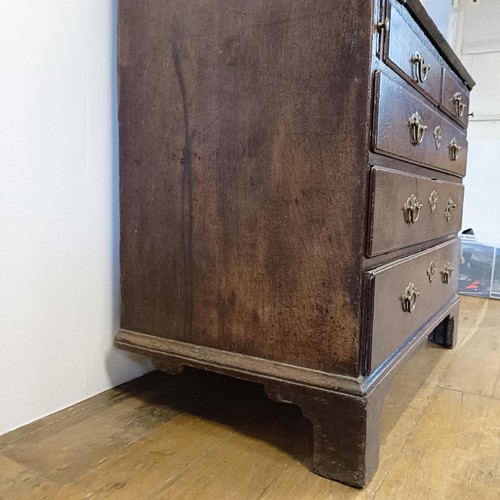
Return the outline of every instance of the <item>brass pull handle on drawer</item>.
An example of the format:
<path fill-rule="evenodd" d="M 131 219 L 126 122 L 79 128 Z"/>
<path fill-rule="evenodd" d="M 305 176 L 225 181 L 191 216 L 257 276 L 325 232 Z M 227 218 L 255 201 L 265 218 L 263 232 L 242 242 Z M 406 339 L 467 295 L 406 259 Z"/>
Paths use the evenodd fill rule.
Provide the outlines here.
<path fill-rule="evenodd" d="M 415 285 L 410 281 L 401 298 L 403 311 L 410 313 L 414 311 L 416 306 L 416 302 L 417 298 L 420 294 Z"/>
<path fill-rule="evenodd" d="M 449 152 L 450 160 L 453 161 L 457 161 L 459 157 L 459 153 L 462 148 L 462 146 L 461 146 L 457 143 L 456 138 L 453 138 L 448 147 L 449 148 Z"/>
<path fill-rule="evenodd" d="M 452 210 L 456 208 L 457 206 L 455 202 L 450 198 L 447 203 L 445 210 L 445 218 L 447 222 L 450 222 L 452 214 Z"/>
<path fill-rule="evenodd" d="M 442 272 L 441 270 L 442 280 L 444 284 L 449 284 L 449 283 L 451 276 L 451 275 L 454 270 L 450 265 L 447 261 Z"/>
<path fill-rule="evenodd" d="M 417 111 L 409 118 L 408 125 L 410 129 L 411 141 L 413 145 L 418 145 L 422 143 L 427 126 L 423 124 L 422 119 Z"/>
<path fill-rule="evenodd" d="M 428 76 L 428 74 L 431 69 L 430 65 L 426 64 L 425 63 L 424 59 L 418 51 L 412 55 L 411 61 L 414 65 L 415 75 L 415 80 L 420 83 L 424 83 Z"/>
<path fill-rule="evenodd" d="M 417 197 L 412 193 L 403 206 L 404 215 L 406 223 L 412 224 L 416 223 L 419 217 L 421 209 L 423 205 L 418 201 Z"/>
<path fill-rule="evenodd" d="M 387 32 L 389 31 L 390 23 L 390 21 L 388 17 L 384 18 L 386 19 L 381 19 L 377 24 L 377 28 L 380 33 L 383 29 L 384 30 Z"/>
<path fill-rule="evenodd" d="M 455 113 L 457 117 L 461 117 L 463 116 L 466 105 L 467 104 L 462 103 L 462 99 L 461 94 L 462 93 L 458 92 L 453 95 L 453 96 L 451 100 L 453 101 Z"/>

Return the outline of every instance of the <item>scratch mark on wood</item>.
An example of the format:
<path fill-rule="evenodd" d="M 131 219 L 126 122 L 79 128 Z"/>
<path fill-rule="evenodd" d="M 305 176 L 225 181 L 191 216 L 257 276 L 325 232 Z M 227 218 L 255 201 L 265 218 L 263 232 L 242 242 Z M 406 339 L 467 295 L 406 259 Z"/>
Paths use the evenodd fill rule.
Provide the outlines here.
<path fill-rule="evenodd" d="M 242 16 L 248 16 L 248 14 L 244 12 L 231 9 L 226 9 L 227 12 L 231 12 Z"/>

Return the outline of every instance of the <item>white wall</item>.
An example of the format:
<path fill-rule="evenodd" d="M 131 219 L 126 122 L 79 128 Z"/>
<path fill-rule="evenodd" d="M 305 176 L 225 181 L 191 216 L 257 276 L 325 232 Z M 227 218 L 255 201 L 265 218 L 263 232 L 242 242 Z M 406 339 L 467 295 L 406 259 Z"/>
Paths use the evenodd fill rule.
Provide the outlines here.
<path fill-rule="evenodd" d="M 438 28 L 448 41 L 450 39 L 451 31 L 450 22 L 452 21 L 451 16 L 453 12 L 452 0 L 421 0 L 424 6 Z"/>
<path fill-rule="evenodd" d="M 500 244 L 500 209 L 498 205 L 500 197 L 500 140 L 479 140 L 469 140 L 468 172 L 465 181 L 466 194 L 464 201 L 464 207 L 463 228 L 472 227 L 477 237 L 485 241 Z"/>
<path fill-rule="evenodd" d="M 112 341 L 119 324 L 118 195 L 117 134 L 114 62 L 116 0 L 0 0 L 0 393 L 0 434 L 84 399 L 149 370 L 151 365 L 112 348 Z"/>
<path fill-rule="evenodd" d="M 465 182 L 466 196 L 464 206 L 464 227 L 472 227 L 479 238 L 500 243 L 500 212 L 497 201 L 500 197 L 500 27 L 500 2 L 496 0 L 460 0 L 458 20 L 462 23 L 458 26 L 461 36 L 457 37 L 457 48 L 464 63 L 478 83 L 471 94 L 470 112 L 475 114 L 470 120 L 468 137 L 469 141 L 468 173 Z"/>

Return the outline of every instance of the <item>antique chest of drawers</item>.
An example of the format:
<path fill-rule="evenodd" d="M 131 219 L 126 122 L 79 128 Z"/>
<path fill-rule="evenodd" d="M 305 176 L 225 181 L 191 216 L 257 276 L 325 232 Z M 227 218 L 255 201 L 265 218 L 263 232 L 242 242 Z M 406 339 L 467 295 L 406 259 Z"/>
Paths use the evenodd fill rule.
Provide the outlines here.
<path fill-rule="evenodd" d="M 189 365 L 259 382 L 273 399 L 297 404 L 313 424 L 315 472 L 357 487 L 365 485 L 377 468 L 379 448 L 379 418 L 385 392 L 397 366 L 428 338 L 448 348 L 454 345 L 458 307 L 457 276 L 459 248 L 456 233 L 460 229 L 467 147 L 466 135 L 469 91 L 475 84 L 417 0 L 377 0 L 253 0 L 119 0 L 119 119 L 120 123 L 121 325 L 115 345 L 151 357 L 156 367 L 172 374 Z"/>

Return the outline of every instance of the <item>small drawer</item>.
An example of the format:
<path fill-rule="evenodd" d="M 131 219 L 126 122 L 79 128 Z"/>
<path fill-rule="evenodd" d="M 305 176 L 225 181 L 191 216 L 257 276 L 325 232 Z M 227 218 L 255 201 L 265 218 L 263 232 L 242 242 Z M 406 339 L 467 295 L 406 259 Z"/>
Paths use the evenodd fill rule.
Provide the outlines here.
<path fill-rule="evenodd" d="M 460 243 L 458 239 L 454 240 L 415 255 L 378 268 L 367 273 L 367 278 L 370 290 L 372 326 L 371 337 L 371 370 L 375 369 L 417 331 L 430 318 L 439 312 L 457 291 Z"/>
<path fill-rule="evenodd" d="M 465 85 L 452 75 L 451 70 L 443 70 L 443 87 L 440 106 L 444 111 L 463 127 L 466 128 L 468 123 L 469 107 L 469 92 Z"/>
<path fill-rule="evenodd" d="M 423 242 L 430 241 L 446 235 L 456 233 L 460 230 L 462 220 L 463 186 L 459 183 L 438 180 L 379 167 L 373 167 L 371 174 L 371 200 L 369 229 L 366 254 L 370 257 Z"/>
<path fill-rule="evenodd" d="M 428 166 L 435 169 L 451 173 L 461 177 L 465 175 L 467 151 L 467 143 L 464 131 L 435 109 L 424 102 L 423 98 L 407 87 L 397 83 L 378 70 L 375 74 L 375 110 L 373 146 L 374 151 Z"/>
<path fill-rule="evenodd" d="M 387 1 L 387 15 L 389 19 L 389 30 L 385 40 L 384 55 L 384 61 L 401 76 L 430 99 L 434 104 L 438 105 L 441 97 L 442 66 L 440 58 L 436 51 L 431 47 L 424 33 L 406 10 L 401 12 Z"/>

